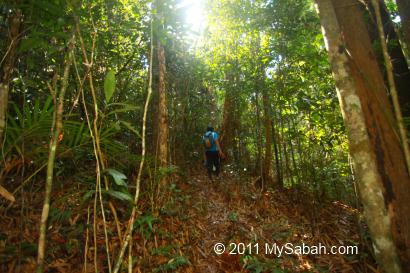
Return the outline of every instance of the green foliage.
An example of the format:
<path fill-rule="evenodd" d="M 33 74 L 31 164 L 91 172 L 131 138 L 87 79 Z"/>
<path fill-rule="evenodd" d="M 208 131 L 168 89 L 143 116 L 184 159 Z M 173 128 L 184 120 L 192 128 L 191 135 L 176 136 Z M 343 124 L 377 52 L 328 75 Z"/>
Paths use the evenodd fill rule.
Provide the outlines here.
<path fill-rule="evenodd" d="M 223 107 L 224 98 L 230 93 L 234 94 L 230 112 L 235 112 L 236 125 L 239 129 L 235 130 L 235 142 L 231 156 L 235 159 L 231 167 L 251 169 L 253 173 L 260 173 L 260 163 L 264 156 L 266 136 L 264 120 L 265 112 L 262 93 L 266 93 L 270 100 L 268 106 L 273 127 L 272 164 L 273 174 L 276 180 L 282 180 L 285 187 L 297 187 L 314 196 L 325 196 L 337 199 L 352 196 L 351 180 L 347 158 L 347 142 L 340 112 L 334 110 L 339 108 L 333 81 L 329 66 L 317 15 L 310 2 L 302 0 L 282 1 L 233 1 L 217 0 L 210 5 L 210 20 L 209 33 L 200 54 L 210 68 L 213 80 L 209 84 L 216 88 L 220 107 Z M 334 173 L 333 163 L 338 169 L 340 174 Z"/>
<path fill-rule="evenodd" d="M 258 257 L 249 255 L 244 255 L 246 256 L 241 257 L 241 261 L 246 269 L 253 273 L 261 273 L 265 272 L 280 273 L 285 273 L 289 271 L 281 269 L 278 264 L 277 260 L 271 259 L 270 260 L 264 259 L 259 259 Z"/>
<path fill-rule="evenodd" d="M 134 223 L 134 228 L 145 238 L 150 238 L 151 234 L 152 236 L 153 228 L 153 224 L 159 220 L 151 214 L 146 214 L 148 215 L 143 215 L 138 217 L 136 221 Z"/>
<path fill-rule="evenodd" d="M 128 192 L 122 191 L 118 191 L 110 189 L 109 190 L 105 190 L 102 192 L 106 193 L 110 196 L 114 198 L 122 201 L 126 201 L 131 203 L 133 202 L 133 198 Z"/>
<path fill-rule="evenodd" d="M 188 265 L 190 264 L 189 260 L 186 257 L 182 256 L 176 256 L 169 260 L 167 263 L 160 266 L 153 271 L 156 272 L 168 272 L 171 270 L 174 272 L 179 268 L 183 266 Z"/>
<path fill-rule="evenodd" d="M 238 217 L 236 212 L 230 212 L 228 215 L 228 219 L 233 222 L 237 222 L 238 221 Z"/>
<path fill-rule="evenodd" d="M 20 245 L 23 256 L 30 257 L 31 255 L 31 257 L 35 256 L 38 250 L 38 248 L 37 244 L 31 243 L 32 242 L 28 242 L 23 241 Z"/>
<path fill-rule="evenodd" d="M 113 177 L 114 181 L 118 186 L 122 186 L 127 187 L 127 183 L 124 181 L 128 179 L 127 178 L 124 174 L 114 169 L 109 169 L 111 168 L 107 169 L 106 168 L 106 172 Z"/>
<path fill-rule="evenodd" d="M 48 97 L 42 106 L 39 99 L 34 101 L 33 108 L 27 101 L 21 109 L 14 103 L 12 103 L 12 108 L 8 117 L 8 123 L 6 131 L 5 143 L 2 154 L 0 156 L 5 158 L 10 154 L 16 152 L 20 155 L 35 160 L 43 158 L 47 152 L 48 146 L 43 145 L 48 142 L 50 133 L 54 110 L 52 103 L 52 98 Z M 26 149 L 22 149 L 23 143 Z"/>
<path fill-rule="evenodd" d="M 227 169 L 245 168 L 256 175 L 260 170 L 260 162 L 264 155 L 265 135 L 262 93 L 268 93 L 270 115 L 274 128 L 273 136 L 277 151 L 272 157 L 273 175 L 281 174 L 285 187 L 302 187 L 305 192 L 318 197 L 322 193 L 331 198 L 348 198 L 352 193 L 350 172 L 347 160 L 347 144 L 338 104 L 323 42 L 319 21 L 311 2 L 302 0 L 280 1 L 218 0 L 207 3 L 208 30 L 203 37 L 194 43 L 187 40 L 190 28 L 183 17 L 188 8 L 180 5 L 179 1 L 173 0 L 154 7 L 163 17 L 161 21 L 154 20 L 154 36 L 164 44 L 166 55 L 170 155 L 179 165 L 156 169 L 155 180 L 177 174 L 193 162 L 202 160 L 202 150 L 199 140 L 206 126 L 211 123 L 216 127 L 222 123 L 224 102 L 227 94 L 232 94 L 235 123 L 235 144 L 232 152 L 233 162 Z M 22 157 L 38 167 L 44 164 L 47 153 L 53 110 L 53 103 L 47 87 L 62 70 L 68 38 L 74 25 L 73 12 L 78 16 L 86 53 L 93 51 L 92 70 L 100 119 L 98 125 L 100 146 L 110 168 L 127 174 L 131 173 L 139 159 L 142 110 L 147 88 L 149 50 L 150 42 L 150 1 L 98 1 L 80 4 L 75 1 L 52 1 L 40 0 L 16 4 L 1 4 L 4 11 L 18 7 L 25 16 L 25 31 L 18 49 L 19 65 L 12 85 L 8 127 L 1 160 Z M 92 142 L 78 87 L 83 87 L 90 121 L 92 124 L 94 104 L 87 81 L 80 83 L 72 70 L 64 112 L 70 114 L 64 117 L 64 130 L 58 150 L 57 174 L 69 175 L 75 171 L 79 180 L 94 183 L 93 173 L 94 156 Z M 108 173 L 114 181 L 113 190 L 124 194 L 104 193 L 116 199 L 127 201 L 125 179 L 118 178 L 118 174 Z M 153 103 L 149 112 L 147 137 L 155 136 L 157 105 Z M 82 78 L 88 70 L 78 42 L 75 57 L 76 68 Z M 392 12 L 397 9 L 392 0 L 386 4 Z M 147 145 L 151 148 L 157 146 L 152 138 Z M 4 38 L 1 42 L 3 57 L 6 46 Z M 154 88 L 157 77 L 154 64 Z M 154 182 L 150 191 L 156 191 Z M 56 89 L 61 84 L 57 78 Z"/>
<path fill-rule="evenodd" d="M 104 81 L 104 89 L 106 101 L 107 103 L 110 102 L 112 96 L 115 90 L 116 81 L 115 76 L 115 72 L 111 70 L 107 74 Z"/>
<path fill-rule="evenodd" d="M 396 2 L 393 0 L 386 0 L 385 3 L 388 11 L 390 15 L 392 20 L 397 19 L 395 18 L 399 15 L 398 12 L 398 8 Z"/>
<path fill-rule="evenodd" d="M 51 206 L 49 214 L 50 223 L 53 224 L 61 224 L 67 221 L 71 217 L 72 213 L 70 210 L 63 210 L 63 211 L 57 208 Z"/>
<path fill-rule="evenodd" d="M 174 246 L 172 245 L 167 245 L 157 248 L 155 248 L 151 249 L 151 254 L 154 255 L 161 255 L 169 257 L 171 253 L 174 248 Z"/>

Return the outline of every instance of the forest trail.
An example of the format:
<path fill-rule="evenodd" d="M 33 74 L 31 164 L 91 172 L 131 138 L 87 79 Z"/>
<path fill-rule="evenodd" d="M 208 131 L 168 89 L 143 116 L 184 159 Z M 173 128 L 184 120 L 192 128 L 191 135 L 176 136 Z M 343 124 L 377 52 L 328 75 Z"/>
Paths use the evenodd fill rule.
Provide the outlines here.
<path fill-rule="evenodd" d="M 192 267 L 187 267 L 185 272 L 207 272 L 211 273 L 228 272 L 357 272 L 361 266 L 362 273 L 372 269 L 366 262 L 357 260 L 366 256 L 361 245 L 360 255 L 353 256 L 333 255 L 301 255 L 295 254 L 278 257 L 274 255 L 265 255 L 265 243 L 281 245 L 288 243 L 295 245 L 300 245 L 304 243 L 311 246 L 321 244 L 327 246 L 349 245 L 354 241 L 359 242 L 359 238 L 356 221 L 357 211 L 340 203 L 334 203 L 324 204 L 322 210 L 306 215 L 306 205 L 292 199 L 290 192 L 269 191 L 263 193 L 254 187 L 251 181 L 225 174 L 220 180 L 212 182 L 204 175 L 195 175 L 188 178 L 186 183 L 178 184 L 182 191 L 181 196 L 188 197 L 188 202 L 184 204 L 188 209 L 186 216 L 188 220 L 188 233 L 190 253 L 185 253 L 189 258 Z M 253 244 L 244 255 L 230 255 L 228 250 L 231 243 Z M 223 243 L 227 249 L 223 255 L 215 255 L 214 248 L 215 243 Z M 312 223 L 313 214 L 316 220 Z M 258 250 L 254 247 L 258 243 Z M 238 248 L 235 252 L 242 251 Z"/>
<path fill-rule="evenodd" d="M 202 170 L 187 176 L 182 176 L 171 184 L 171 193 L 166 204 L 159 214 L 151 215 L 146 207 L 149 202 L 145 197 L 141 201 L 141 209 L 146 212 L 137 218 L 134 234 L 134 255 L 136 263 L 133 272 L 182 272 L 191 273 L 276 272 L 377 272 L 367 246 L 361 245 L 357 225 L 357 210 L 337 202 L 323 204 L 314 211 L 308 208 L 314 207 L 293 197 L 298 195 L 289 190 L 277 190 L 262 192 L 252 184 L 253 177 L 224 172 L 219 180 L 211 182 Z M 49 272 L 84 272 L 84 249 L 73 247 L 86 238 L 87 209 L 78 205 L 74 196 L 81 194 L 76 187 L 70 188 L 63 187 L 56 194 L 56 199 L 67 200 L 66 202 L 55 202 L 50 227 L 51 236 L 48 245 L 51 251 L 47 264 Z M 35 247 L 37 227 L 34 222 L 41 215 L 39 210 L 26 211 L 25 224 L 20 222 L 18 213 L 1 222 L 2 236 L 10 237 L 10 243 L 19 241 L 18 230 L 11 227 L 25 226 L 23 253 L 20 260 L 22 272 L 29 272 L 35 269 Z M 289 242 L 296 246 L 304 243 L 311 246 L 321 244 L 326 246 L 359 245 L 359 255 L 301 255 L 295 254 L 278 257 L 274 255 L 265 255 L 265 243 L 282 246 Z M 10 270 L 4 272 L 18 272 L 18 248 L 9 245 L 7 252 L 1 253 L 1 258 Z M 104 239 L 101 219 L 98 220 L 99 272 L 108 272 L 108 268 L 101 262 L 105 260 Z M 110 216 L 107 223 L 109 230 L 113 258 L 116 254 L 119 244 L 114 220 Z M 242 255 L 229 255 L 230 243 L 252 244 L 252 248 Z M 215 255 L 214 248 L 215 243 L 223 243 L 227 250 L 221 255 Z M 88 263 L 86 272 L 94 272 L 93 265 Z M 126 221 L 120 223 L 125 230 Z M 94 252 L 90 247 L 88 257 Z M 259 243 L 259 249 L 255 248 L 255 243 Z M 238 247 L 235 252 L 244 251 Z M 33 203 L 41 203 L 41 198 Z M 119 213 L 127 213 L 121 209 Z"/>

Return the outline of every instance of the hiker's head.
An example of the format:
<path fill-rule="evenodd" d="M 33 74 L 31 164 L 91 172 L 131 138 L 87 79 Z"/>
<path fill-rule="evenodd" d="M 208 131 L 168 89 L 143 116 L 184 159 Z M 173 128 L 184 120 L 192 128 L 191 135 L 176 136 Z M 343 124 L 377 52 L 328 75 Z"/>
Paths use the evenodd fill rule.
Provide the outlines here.
<path fill-rule="evenodd" d="M 213 132 L 214 130 L 215 129 L 211 126 L 208 126 L 206 130 L 208 132 L 209 131 Z"/>

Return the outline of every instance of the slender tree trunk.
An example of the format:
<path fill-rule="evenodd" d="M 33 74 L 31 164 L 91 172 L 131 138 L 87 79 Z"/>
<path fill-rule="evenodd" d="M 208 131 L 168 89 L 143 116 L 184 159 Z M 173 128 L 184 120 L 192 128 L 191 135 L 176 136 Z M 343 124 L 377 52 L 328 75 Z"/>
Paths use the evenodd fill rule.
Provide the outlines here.
<path fill-rule="evenodd" d="M 170 160 L 171 164 L 175 165 L 179 165 L 177 161 L 177 149 L 179 149 L 183 148 L 178 146 L 178 137 L 177 133 L 179 133 L 175 130 L 173 130 L 172 133 L 172 147 L 170 147 L 170 154 L 171 152 Z M 177 92 L 176 92 L 178 85 L 175 84 L 174 87 L 172 101 L 172 105 L 173 109 L 172 110 L 172 128 L 177 128 L 177 107 L 178 109 L 177 102 Z"/>
<path fill-rule="evenodd" d="M 267 88 L 262 87 L 263 104 L 264 114 L 265 136 L 265 153 L 263 167 L 263 179 L 265 183 L 265 185 L 269 185 L 270 184 L 272 179 L 271 174 L 272 149 L 272 130 L 271 113 L 270 109 L 271 107 L 270 103 L 270 99 Z"/>
<path fill-rule="evenodd" d="M 403 39 L 406 45 L 408 52 L 410 51 L 410 0 L 396 0 L 397 5 L 401 20 L 402 29 L 403 33 Z"/>
<path fill-rule="evenodd" d="M 383 186 L 384 181 L 379 171 L 373 144 L 369 136 L 368 127 L 366 123 L 366 118 L 369 118 L 362 106 L 363 102 L 366 97 L 361 98 L 362 93 L 358 90 L 358 86 L 351 68 L 349 57 L 343 39 L 342 31 L 336 13 L 334 3 L 337 3 L 337 8 L 341 6 L 346 7 L 350 4 L 347 0 L 333 2 L 330 0 L 316 0 L 317 4 L 329 55 L 329 59 L 336 83 L 340 103 L 344 121 L 347 129 L 350 150 L 357 175 L 357 180 L 365 215 L 373 241 L 373 245 L 375 250 L 376 259 L 385 272 L 401 272 L 400 265 L 395 245 L 392 236 L 392 229 L 391 222 L 383 193 L 385 190 Z M 352 31 L 356 31 L 356 29 L 344 28 L 343 34 Z M 355 15 L 350 13 L 344 15 L 350 17 Z M 368 108 L 371 104 L 363 104 Z M 381 109 L 375 109 L 377 112 Z M 362 20 L 360 16 L 358 19 Z"/>
<path fill-rule="evenodd" d="M 277 129 L 275 125 L 277 124 L 275 121 L 275 119 L 272 119 L 272 124 L 271 129 L 272 127 L 273 142 L 275 157 L 276 176 L 279 187 L 283 187 L 283 182 L 281 166 L 280 147 L 278 147 L 279 145 L 279 138 Z"/>
<path fill-rule="evenodd" d="M 285 136 L 284 128 L 284 124 L 283 117 L 282 117 L 279 124 L 281 133 L 283 149 L 282 164 L 282 179 L 284 182 L 285 178 L 288 178 L 289 176 L 288 163 L 289 162 L 288 158 L 287 145 L 287 140 Z"/>
<path fill-rule="evenodd" d="M 399 42 L 399 38 L 391 18 L 384 1 L 378 0 L 380 4 L 380 13 L 383 24 L 383 28 L 385 36 L 385 40 L 388 45 L 388 53 L 391 59 L 394 72 L 393 75 L 399 98 L 400 105 L 404 117 L 410 117 L 410 93 L 408 89 L 410 85 L 410 73 L 404 52 Z M 373 5 L 370 4 L 373 0 L 366 0 L 368 9 L 371 13 L 373 20 L 368 20 L 367 25 L 372 43 L 380 44 L 380 39 L 375 11 Z M 383 54 L 379 54 L 379 62 L 383 68 Z M 387 76 L 388 71 L 384 72 Z"/>
<path fill-rule="evenodd" d="M 293 173 L 297 174 L 296 175 L 296 179 L 297 185 L 300 185 L 300 174 L 298 166 L 296 162 L 295 154 L 293 144 L 291 139 L 289 144 L 291 152 L 293 167 Z M 295 123 L 293 119 L 291 119 L 292 123 L 293 130 L 295 130 Z M 289 126 L 290 128 L 290 123 Z"/>
<path fill-rule="evenodd" d="M 255 167 L 255 173 L 260 176 L 262 177 L 263 175 L 263 171 L 262 162 L 261 157 L 262 159 L 262 143 L 261 122 L 261 118 L 259 102 L 259 90 L 257 90 L 255 94 L 255 101 L 256 115 L 257 121 L 256 128 L 255 137 L 257 141 L 256 143 L 257 145 L 257 157 Z"/>
<path fill-rule="evenodd" d="M 19 37 L 21 29 L 22 15 L 18 9 L 16 12 L 12 14 L 8 17 L 9 27 L 8 34 L 9 32 L 9 41 L 5 56 L 0 56 L 4 59 L 0 63 L 1 67 L 0 74 L 0 150 L 3 144 L 3 139 L 6 123 L 7 110 L 8 106 L 8 102 L 9 86 L 14 67 L 14 64 L 16 56 L 16 51 L 20 40 Z"/>
<path fill-rule="evenodd" d="M 54 119 L 53 120 L 52 136 L 49 147 L 49 153 L 47 167 L 47 171 L 45 191 L 45 195 L 42 212 L 40 226 L 40 231 L 38 247 L 37 266 L 37 273 L 41 273 L 44 272 L 44 265 L 46 242 L 47 223 L 50 207 L 50 201 L 53 179 L 54 166 L 59 136 L 62 130 L 62 121 L 63 115 L 65 94 L 67 89 L 70 69 L 73 60 L 72 57 L 74 46 L 75 35 L 73 34 L 68 44 L 68 51 L 65 59 L 64 72 L 62 79 L 61 88 L 58 99 L 57 105 L 55 105 Z"/>
<path fill-rule="evenodd" d="M 159 98 L 158 107 L 158 159 L 161 167 L 166 167 L 168 163 L 168 119 L 167 99 L 166 92 L 166 63 L 165 50 L 161 40 L 162 33 L 158 33 L 157 40 L 157 50 L 159 66 L 159 77 L 158 94 Z M 159 0 L 157 8 L 158 16 L 161 26 L 163 25 L 163 16 L 161 10 L 162 1 Z M 165 187 L 166 181 L 166 177 L 161 180 L 161 185 Z M 160 27 L 161 31 L 164 28 Z"/>
<path fill-rule="evenodd" d="M 407 61 L 402 48 L 395 28 L 385 3 L 383 0 L 379 0 L 382 24 L 383 24 L 385 35 L 385 42 L 388 43 L 388 53 L 390 57 L 392 65 L 394 82 L 396 87 L 399 99 L 400 107 L 402 111 L 404 117 L 410 117 L 410 94 L 409 90 L 410 84 L 410 73 Z M 386 75 L 390 72 L 386 71 Z M 379 38 L 378 34 L 376 37 Z M 377 25 L 375 29 L 377 30 Z"/>
<path fill-rule="evenodd" d="M 137 208 L 140 192 L 142 174 L 144 167 L 147 149 L 146 144 L 146 135 L 148 111 L 152 95 L 153 61 L 154 48 L 153 43 L 153 19 L 151 19 L 150 51 L 149 68 L 148 90 L 144 108 L 144 111 L 142 123 L 141 148 L 141 160 L 139 165 L 137 177 L 135 182 L 136 184 L 136 191 L 134 197 L 134 204 L 128 224 L 127 230 L 125 234 L 124 242 L 119 253 L 117 261 L 114 267 L 113 273 L 116 273 L 120 270 L 124 255 L 128 244 L 130 244 L 130 249 L 132 249 L 132 236 L 134 227 L 134 223 L 136 216 Z M 132 265 L 132 256 L 130 252 L 129 259 L 129 270 Z"/>
<path fill-rule="evenodd" d="M 159 150 L 158 157 L 162 167 L 167 166 L 167 158 L 168 158 L 167 154 L 168 148 L 167 149 L 168 135 L 168 123 L 167 102 L 165 76 L 166 75 L 165 56 L 165 52 L 164 48 L 160 42 L 158 42 L 158 48 L 159 70 L 159 85 L 158 89 L 159 97 L 159 137 L 158 135 L 159 141 Z"/>
<path fill-rule="evenodd" d="M 372 0 L 372 3 L 375 10 L 377 25 L 379 32 L 382 48 L 386 70 L 387 77 L 388 81 L 389 89 L 391 96 L 398 129 L 401 140 L 402 149 L 404 153 L 405 160 L 407 165 L 407 172 L 410 172 L 410 155 L 406 131 L 403 124 L 403 118 L 399 102 L 395 79 L 394 76 L 394 70 L 391 58 L 389 54 L 387 45 L 386 38 L 383 27 L 383 19 L 382 21 L 380 2 L 377 0 Z M 383 4 L 384 7 L 384 1 Z"/>
<path fill-rule="evenodd" d="M 283 189 L 284 183 L 284 169 L 283 152 L 282 154 L 283 148 L 283 144 L 284 138 L 283 140 L 282 117 L 283 119 L 282 112 L 282 106 L 280 102 L 280 97 L 278 93 L 277 98 L 277 105 L 278 111 L 277 118 L 274 123 L 275 124 L 272 125 L 277 127 L 273 129 L 275 131 L 276 135 L 276 146 L 278 150 L 278 159 L 280 174 L 280 179 L 278 182 L 278 186 Z M 282 90 L 281 85 L 280 88 Z"/>
<path fill-rule="evenodd" d="M 233 98 L 234 105 L 232 129 L 233 133 L 232 135 L 233 147 L 233 153 L 235 162 L 237 166 L 241 166 L 242 163 L 243 165 L 243 159 L 240 153 L 240 149 L 241 145 L 240 140 L 243 139 L 241 135 L 243 132 L 241 126 L 241 117 L 242 111 L 240 111 L 239 107 L 240 100 L 238 100 L 238 98 L 237 94 L 231 93 L 234 95 Z M 240 90 L 244 89 L 241 87 L 240 72 L 237 68 L 235 71 L 234 86 L 234 91 Z M 235 67 L 239 67 L 239 63 L 237 58 L 235 61 Z"/>
<path fill-rule="evenodd" d="M 234 117 L 235 105 L 235 100 L 233 92 L 232 87 L 227 86 L 225 94 L 225 97 L 223 109 L 223 119 L 221 133 L 221 141 L 222 149 L 227 157 L 226 161 L 230 161 L 233 154 L 234 142 L 234 133 L 235 129 L 234 124 L 235 115 Z M 228 81 L 229 85 L 234 86 L 234 80 L 231 72 L 227 72 L 226 79 Z"/>

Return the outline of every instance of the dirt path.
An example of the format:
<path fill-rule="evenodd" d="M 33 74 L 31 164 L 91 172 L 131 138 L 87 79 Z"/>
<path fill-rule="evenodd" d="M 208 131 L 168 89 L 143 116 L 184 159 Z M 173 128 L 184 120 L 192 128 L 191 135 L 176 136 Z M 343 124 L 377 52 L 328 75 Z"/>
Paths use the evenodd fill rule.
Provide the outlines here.
<path fill-rule="evenodd" d="M 231 176 L 226 176 L 219 181 L 211 182 L 204 175 L 197 175 L 189 178 L 187 185 L 181 185 L 182 193 L 191 197 L 189 202 L 190 206 L 187 211 L 190 220 L 188 229 L 190 241 L 189 254 L 192 265 L 186 272 L 218 273 L 223 272 L 323 272 L 369 272 L 360 260 L 363 255 L 318 255 L 284 254 L 280 257 L 276 254 L 266 255 L 265 242 L 272 246 L 273 242 L 280 246 L 289 243 L 296 245 L 306 244 L 311 245 L 322 244 L 328 246 L 358 243 L 359 239 L 356 228 L 354 210 L 339 203 L 331 203 L 322 210 L 317 212 L 316 222 L 312 225 L 312 221 L 303 213 L 303 205 L 297 204 L 284 195 L 278 192 L 261 193 L 248 181 L 241 181 Z M 230 255 L 228 249 L 243 242 L 246 250 L 244 254 Z M 215 255 L 214 248 L 215 243 L 223 243 L 226 247 L 226 251 L 221 255 Z M 243 252 L 239 247 L 233 252 Z M 258 242 L 258 249 L 254 246 Z"/>
<path fill-rule="evenodd" d="M 249 178 L 225 174 L 219 181 L 211 182 L 203 175 L 197 173 L 180 179 L 172 185 L 172 193 L 165 208 L 157 215 L 151 215 L 146 196 L 141 202 L 146 207 L 135 223 L 134 242 L 135 272 L 177 272 L 194 273 L 275 272 L 377 272 L 367 248 L 361 243 L 357 228 L 357 210 L 337 202 L 321 204 L 312 210 L 307 196 L 296 200 L 292 196 L 303 196 L 294 194 L 288 190 L 261 192 L 252 185 Z M 53 211 L 63 213 L 70 209 L 74 213 L 63 219 L 51 221 L 48 261 L 49 272 L 83 272 L 83 247 L 71 247 L 70 242 L 78 244 L 86 239 L 85 230 L 79 225 L 87 222 L 87 208 L 79 209 L 77 203 L 59 202 Z M 288 255 L 266 255 L 265 243 L 282 246 L 288 243 L 314 245 L 322 244 L 326 246 L 351 245 L 359 245 L 359 255 L 304 255 L 296 253 Z M 32 250 L 23 253 L 21 272 L 30 272 L 34 270 L 37 227 L 35 223 L 40 216 L 40 211 L 30 211 L 30 222 L 25 231 L 25 245 L 29 245 Z M 0 272 L 16 272 L 18 252 L 10 244 L 8 252 L 0 252 Z M 15 245 L 19 242 L 19 234 L 12 226 L 19 226 L 19 217 L 0 220 L 4 231 L 1 235 Z M 100 272 L 109 272 L 104 264 L 105 244 L 101 219 L 99 218 L 98 246 L 99 250 Z M 107 223 L 112 235 L 110 241 L 113 252 L 119 247 L 115 223 L 110 217 Z M 225 244 L 226 250 L 222 255 L 215 254 L 214 247 L 218 243 Z M 228 254 L 233 245 L 238 246 L 233 255 Z M 94 272 L 91 262 L 87 272 Z M 90 249 L 88 260 L 93 261 L 92 253 Z M 120 212 L 125 215 L 125 206 Z M 239 249 L 239 243 L 245 244 Z"/>

